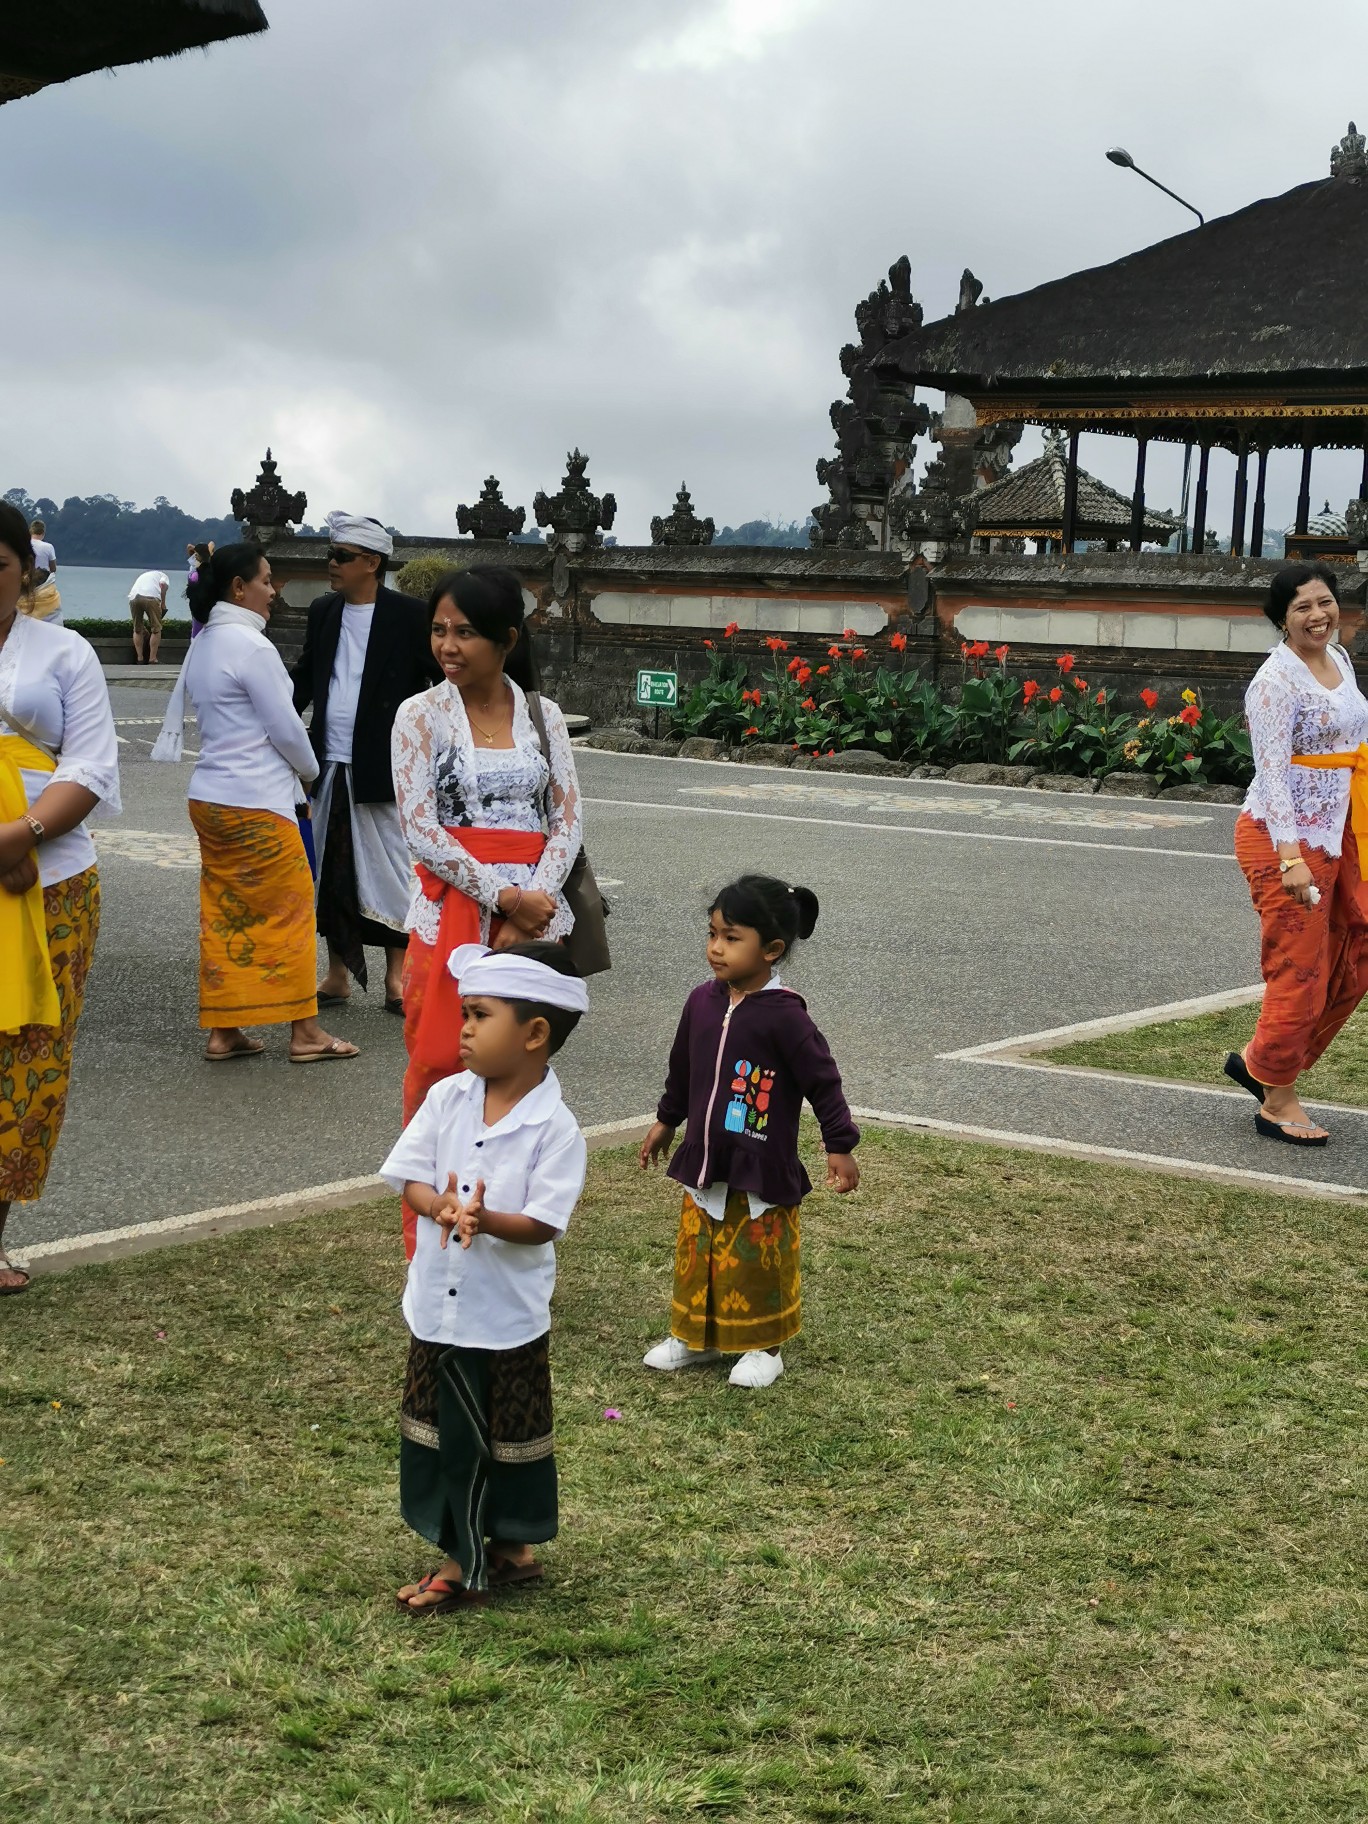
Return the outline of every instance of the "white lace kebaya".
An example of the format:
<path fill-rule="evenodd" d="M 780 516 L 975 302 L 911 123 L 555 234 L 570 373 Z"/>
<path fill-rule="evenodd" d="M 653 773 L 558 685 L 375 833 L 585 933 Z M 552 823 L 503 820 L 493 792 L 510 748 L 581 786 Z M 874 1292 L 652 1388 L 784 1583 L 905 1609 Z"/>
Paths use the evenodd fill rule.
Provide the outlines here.
<path fill-rule="evenodd" d="M 1297 842 L 1339 857 L 1349 804 L 1351 768 L 1319 769 L 1292 765 L 1292 756 L 1353 752 L 1368 739 L 1368 702 L 1359 690 L 1348 655 L 1339 645 L 1327 648 L 1341 672 L 1341 682 L 1331 690 L 1322 685 L 1285 642 L 1274 648 L 1247 688 L 1245 706 L 1256 771 L 1242 808 L 1266 827 L 1273 844 Z"/>
<path fill-rule="evenodd" d="M 568 936 L 575 919 L 560 892 L 580 847 L 582 831 L 578 785 L 571 745 L 562 714 L 552 700 L 542 698 L 551 759 L 549 773 L 522 689 L 508 680 L 514 698 L 513 749 L 476 749 L 460 692 L 447 680 L 401 704 L 392 732 L 392 766 L 400 823 L 412 857 L 479 905 L 481 940 L 487 943 L 499 893 L 507 886 L 533 888 L 554 895 L 558 905 L 545 935 L 552 939 Z M 540 832 L 544 797 L 549 811 L 548 841 L 538 864 L 479 863 L 446 829 L 463 827 Z M 407 926 L 427 945 L 437 943 L 441 907 L 414 885 Z"/>

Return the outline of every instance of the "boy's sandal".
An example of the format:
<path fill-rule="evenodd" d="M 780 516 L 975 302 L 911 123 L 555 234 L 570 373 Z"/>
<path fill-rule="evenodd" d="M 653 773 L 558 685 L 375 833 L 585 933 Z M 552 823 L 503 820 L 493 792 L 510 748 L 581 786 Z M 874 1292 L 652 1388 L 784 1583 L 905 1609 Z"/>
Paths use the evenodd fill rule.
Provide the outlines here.
<path fill-rule="evenodd" d="M 488 1582 L 491 1590 L 538 1582 L 545 1578 L 544 1566 L 533 1558 L 523 1561 L 490 1558 L 488 1569 Z"/>
<path fill-rule="evenodd" d="M 488 1592 L 471 1590 L 462 1581 L 453 1581 L 434 1574 L 420 1581 L 416 1594 L 438 1593 L 438 1602 L 415 1605 L 412 1599 L 398 1599 L 398 1606 L 413 1616 L 437 1615 L 461 1608 L 487 1606 L 489 1601 Z"/>
<path fill-rule="evenodd" d="M 1265 1088 L 1252 1076 L 1239 1052 L 1231 1051 L 1226 1054 L 1223 1066 L 1223 1073 L 1253 1096 L 1261 1105 L 1265 1099 Z"/>
<path fill-rule="evenodd" d="M 17 1295 L 27 1291 L 31 1282 L 31 1274 L 28 1265 L 22 1258 L 8 1255 L 4 1249 L 0 1246 L 0 1270 L 22 1275 L 23 1283 L 18 1285 L 0 1285 L 0 1296 Z"/>
<path fill-rule="evenodd" d="M 1294 1121 L 1278 1122 L 1257 1113 L 1254 1118 L 1257 1133 L 1263 1137 L 1281 1141 L 1294 1146 L 1316 1148 L 1326 1147 L 1329 1137 L 1327 1133 L 1314 1134 L 1309 1131 L 1313 1124 L 1308 1121 Z"/>

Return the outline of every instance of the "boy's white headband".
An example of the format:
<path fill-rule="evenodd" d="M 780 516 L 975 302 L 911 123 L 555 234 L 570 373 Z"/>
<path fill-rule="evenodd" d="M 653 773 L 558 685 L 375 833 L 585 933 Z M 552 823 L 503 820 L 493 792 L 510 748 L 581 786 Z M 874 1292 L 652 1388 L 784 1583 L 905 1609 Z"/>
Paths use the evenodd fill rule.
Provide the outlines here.
<path fill-rule="evenodd" d="M 589 1004 L 586 983 L 580 978 L 565 975 L 533 959 L 490 950 L 479 944 L 465 944 L 453 950 L 446 965 L 464 995 L 483 995 L 542 1003 L 582 1014 L 587 1012 Z"/>

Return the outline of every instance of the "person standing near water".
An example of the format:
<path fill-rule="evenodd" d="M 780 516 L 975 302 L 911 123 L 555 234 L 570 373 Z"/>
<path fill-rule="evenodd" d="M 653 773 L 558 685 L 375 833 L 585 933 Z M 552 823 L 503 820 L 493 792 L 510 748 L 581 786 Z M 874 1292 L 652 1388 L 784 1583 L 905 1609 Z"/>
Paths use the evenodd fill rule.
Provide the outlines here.
<path fill-rule="evenodd" d="M 132 638 L 137 663 L 143 663 L 146 641 L 146 663 L 157 664 L 169 579 L 163 571 L 149 571 L 139 575 L 129 593 L 129 604 L 133 628 Z"/>

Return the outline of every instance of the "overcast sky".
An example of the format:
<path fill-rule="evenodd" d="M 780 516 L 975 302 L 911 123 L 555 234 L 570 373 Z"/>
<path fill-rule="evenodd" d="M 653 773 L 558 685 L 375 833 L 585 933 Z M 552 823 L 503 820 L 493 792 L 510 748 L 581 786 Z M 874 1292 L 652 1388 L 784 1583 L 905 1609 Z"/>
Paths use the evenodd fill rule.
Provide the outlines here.
<path fill-rule="evenodd" d="M 1321 0 L 1312 16 L 1260 0 L 704 0 L 268 0 L 269 34 L 153 66 L 86 78 L 0 109 L 7 374 L 0 483 L 56 497 L 101 492 L 220 514 L 270 442 L 289 486 L 308 490 L 310 518 L 342 505 L 419 533 L 444 533 L 492 470 L 515 505 L 557 487 L 572 444 L 589 452 L 591 484 L 618 495 L 620 538 L 641 541 L 683 478 L 718 525 L 766 514 L 800 519 L 822 495 L 812 465 L 833 443 L 827 417 L 855 304 L 905 251 L 928 320 L 950 311 L 966 264 L 996 298 L 1181 232 L 1185 212 L 1102 155 L 1115 142 L 1212 217 L 1321 176 L 1350 116 L 1368 120 L 1368 23 L 1361 0 Z M 1340 510 L 1359 479 L 1356 459 L 1322 457 L 1313 486 Z M 1128 488 L 1132 446 L 1088 438 L 1087 466 Z M 1296 458 L 1274 457 L 1269 524 L 1291 518 Z M 1177 459 L 1151 454 L 1151 503 L 1177 505 Z M 1228 524 L 1228 479 L 1215 460 L 1213 520 Z"/>

